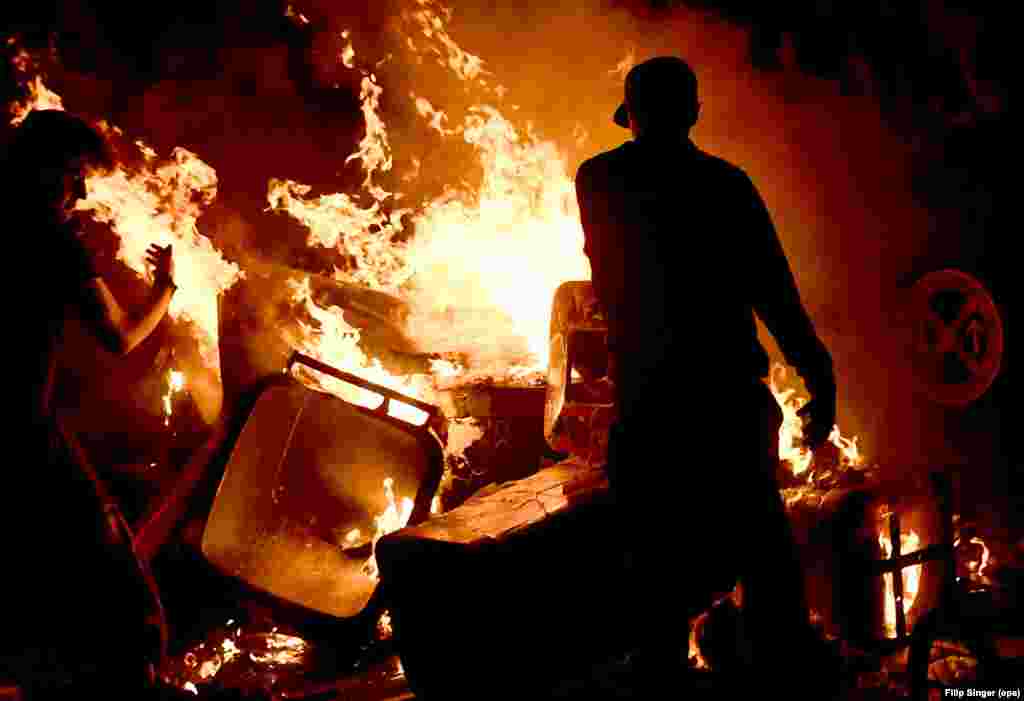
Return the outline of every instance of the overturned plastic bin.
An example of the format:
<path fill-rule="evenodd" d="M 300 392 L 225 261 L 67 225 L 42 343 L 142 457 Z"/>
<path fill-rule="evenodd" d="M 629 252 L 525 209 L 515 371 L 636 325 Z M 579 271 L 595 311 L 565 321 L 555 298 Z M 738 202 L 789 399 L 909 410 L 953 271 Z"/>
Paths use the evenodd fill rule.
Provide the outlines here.
<path fill-rule="evenodd" d="M 314 612 L 338 618 L 355 617 L 364 610 L 376 590 L 377 580 L 365 572 L 378 517 L 390 507 L 384 480 L 391 480 L 391 489 L 396 498 L 409 497 L 414 501 L 409 524 L 419 523 L 429 516 L 431 501 L 443 472 L 443 454 L 439 440 L 431 430 L 439 415 L 438 408 L 294 353 L 283 376 L 270 382 L 260 393 L 230 455 L 202 539 L 202 553 L 216 568 L 258 590 Z M 371 410 L 302 384 L 287 373 L 297 363 L 352 386 L 380 396 L 381 406 Z M 396 417 L 418 413 L 424 420 L 421 425 Z"/>

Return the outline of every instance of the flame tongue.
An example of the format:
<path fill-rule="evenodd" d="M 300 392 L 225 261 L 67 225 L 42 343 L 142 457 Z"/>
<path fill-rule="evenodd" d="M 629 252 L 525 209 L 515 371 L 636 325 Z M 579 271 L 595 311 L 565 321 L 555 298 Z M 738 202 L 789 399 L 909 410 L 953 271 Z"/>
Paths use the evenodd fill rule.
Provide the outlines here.
<path fill-rule="evenodd" d="M 30 54 L 23 49 L 18 49 L 11 59 L 12 66 L 18 80 L 26 94 L 23 100 L 14 102 L 9 109 L 11 126 L 17 126 L 34 110 L 65 110 L 61 97 L 52 91 L 44 84 L 42 74 L 29 77 L 29 73 L 36 68 L 35 62 Z M 7 40 L 7 46 L 17 47 L 17 39 L 12 37 Z"/>
<path fill-rule="evenodd" d="M 185 381 L 185 376 L 183 372 L 171 370 L 168 374 L 168 388 L 166 393 L 163 398 L 163 402 L 165 414 L 165 426 L 169 426 L 171 417 L 173 413 L 173 399 L 176 393 L 181 391 L 184 387 Z"/>
<path fill-rule="evenodd" d="M 793 476 L 809 475 L 808 471 L 814 461 L 814 453 L 803 444 L 803 421 L 798 412 L 806 403 L 806 397 L 796 396 L 796 389 L 782 389 L 781 384 L 787 378 L 787 371 L 784 365 L 775 364 L 772 368 L 768 384 L 783 413 L 783 423 L 779 432 L 779 459 L 788 464 Z M 860 452 L 857 437 L 849 438 L 844 437 L 836 424 L 827 440 L 839 450 L 840 468 L 860 467 L 863 463 L 863 457 Z"/>
<path fill-rule="evenodd" d="M 390 477 L 385 479 L 383 483 L 388 504 L 384 512 L 375 518 L 376 532 L 372 540 L 374 551 L 363 566 L 362 573 L 372 579 L 378 579 L 379 573 L 375 553 L 375 547 L 381 537 L 405 527 L 410 519 L 414 505 L 413 500 L 407 497 L 403 498 L 400 507 L 396 500 L 393 487 L 395 481 Z M 349 534 L 358 533 L 357 529 Z"/>

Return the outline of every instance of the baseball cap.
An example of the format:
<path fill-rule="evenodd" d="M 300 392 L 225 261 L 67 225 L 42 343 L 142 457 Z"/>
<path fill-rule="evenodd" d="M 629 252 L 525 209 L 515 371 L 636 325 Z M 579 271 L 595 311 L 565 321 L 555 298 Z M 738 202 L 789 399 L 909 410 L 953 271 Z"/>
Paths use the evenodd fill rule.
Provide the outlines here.
<path fill-rule="evenodd" d="M 625 101 L 616 109 L 612 120 L 619 126 L 628 128 L 629 124 L 628 116 L 630 108 L 637 112 L 667 116 L 677 114 L 681 116 L 697 103 L 697 78 L 691 67 L 681 58 L 674 56 L 659 56 L 636 65 L 628 73 L 625 80 Z"/>

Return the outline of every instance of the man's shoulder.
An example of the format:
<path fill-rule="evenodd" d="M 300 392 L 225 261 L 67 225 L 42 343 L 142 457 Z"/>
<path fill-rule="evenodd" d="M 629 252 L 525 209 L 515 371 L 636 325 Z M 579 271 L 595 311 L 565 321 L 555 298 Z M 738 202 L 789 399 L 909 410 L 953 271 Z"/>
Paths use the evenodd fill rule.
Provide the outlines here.
<path fill-rule="evenodd" d="M 580 165 L 577 171 L 577 177 L 599 173 L 612 171 L 618 166 L 625 162 L 629 155 L 631 143 L 627 141 L 615 148 L 595 155 L 583 161 Z"/>
<path fill-rule="evenodd" d="M 698 159 L 703 166 L 720 174 L 725 177 L 737 179 L 748 179 L 746 172 L 739 166 L 729 161 L 724 158 L 710 153 L 699 148 L 695 149 Z"/>

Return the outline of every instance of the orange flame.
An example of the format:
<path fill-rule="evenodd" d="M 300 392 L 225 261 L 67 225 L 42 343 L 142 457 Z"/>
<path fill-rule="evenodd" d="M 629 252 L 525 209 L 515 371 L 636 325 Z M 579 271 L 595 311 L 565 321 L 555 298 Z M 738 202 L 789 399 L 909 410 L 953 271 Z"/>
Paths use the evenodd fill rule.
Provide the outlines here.
<path fill-rule="evenodd" d="M 169 426 L 171 417 L 173 412 L 173 396 L 184 388 L 185 380 L 185 376 L 183 372 L 171 370 L 168 374 L 168 388 L 166 393 L 163 398 L 163 402 L 165 415 L 165 426 Z"/>
<path fill-rule="evenodd" d="M 19 49 L 11 60 L 18 82 L 27 90 L 28 94 L 24 100 L 14 102 L 9 109 L 11 117 L 10 122 L 11 126 L 17 126 L 34 110 L 64 110 L 61 97 L 47 87 L 44 83 L 42 75 L 27 76 L 35 67 L 35 62 L 32 56 L 23 49 Z M 17 46 L 17 39 L 11 36 L 6 43 L 11 46 Z"/>
<path fill-rule="evenodd" d="M 107 173 L 95 173 L 86 180 L 88 197 L 78 203 L 78 209 L 89 212 L 96 221 L 109 224 L 121 240 L 117 257 L 141 277 L 148 276 L 147 250 L 151 244 L 173 245 L 175 276 L 179 288 L 172 299 L 169 311 L 171 317 L 192 322 L 202 358 L 207 366 L 219 372 L 217 298 L 244 275 L 236 264 L 226 261 L 210 240 L 199 232 L 196 221 L 203 207 L 212 202 L 216 195 L 217 180 L 215 171 L 195 154 L 181 148 L 174 149 L 170 160 L 160 164 L 154 151 L 140 142 L 136 143 L 147 164 L 136 172 L 130 173 L 120 166 Z"/>
<path fill-rule="evenodd" d="M 968 578 L 972 582 L 979 585 L 988 585 L 992 583 L 987 576 L 986 571 L 989 566 L 991 553 L 987 545 L 983 539 L 973 535 L 968 541 L 969 544 L 978 546 L 978 555 L 976 559 L 969 560 L 966 564 Z M 962 540 L 959 536 L 953 541 L 954 548 L 960 548 Z"/>
<path fill-rule="evenodd" d="M 803 421 L 798 412 L 807 402 L 806 398 L 797 395 L 794 388 L 782 389 L 781 384 L 787 377 L 787 370 L 784 365 L 777 363 L 773 365 L 768 384 L 783 413 L 783 423 L 779 432 L 779 458 L 788 464 L 792 473 L 796 476 L 806 473 L 813 462 L 813 452 L 803 444 Z M 857 437 L 847 438 L 842 435 L 836 424 L 827 440 L 839 449 L 841 467 L 857 467 L 863 464 L 863 457 L 859 449 Z"/>
<path fill-rule="evenodd" d="M 372 541 L 374 551 L 377 543 L 381 537 L 405 527 L 411 516 L 414 503 L 410 497 L 404 497 L 401 501 L 401 507 L 396 501 L 393 488 L 394 480 L 389 477 L 384 480 L 384 488 L 388 504 L 384 512 L 375 518 L 376 532 Z M 364 564 L 361 573 L 372 579 L 376 579 L 380 576 L 374 552 Z"/>
<path fill-rule="evenodd" d="M 410 96 L 428 126 L 447 138 L 457 136 L 475 148 L 484 174 L 478 189 L 453 189 L 412 209 L 394 209 L 389 205 L 400 197 L 372 184 L 372 174 L 389 170 L 392 163 L 385 124 L 379 113 L 380 88 L 372 74 L 364 72 L 361 97 L 367 133 L 348 160 L 361 159 L 366 176 L 362 186 L 372 204 L 360 205 L 357 197 L 342 193 L 310 198 L 310 187 L 290 180 L 271 180 L 267 193 L 271 208 L 287 212 L 309 228 L 308 244 L 336 248 L 356 264 L 338 276 L 404 297 L 412 310 L 407 332 L 423 346 L 438 352 L 458 351 L 471 354 L 470 362 L 476 374 L 517 380 L 546 368 L 550 301 L 561 282 L 591 277 L 576 206 L 574 186 L 561 153 L 552 142 L 539 139 L 528 126 L 524 134 L 493 106 L 475 105 L 456 127 L 447 127 L 448 117 L 422 96 Z M 414 53 L 431 52 L 461 80 L 483 81 L 482 60 L 459 49 L 445 29 L 451 11 L 425 0 L 419 0 L 416 8 L 405 15 L 419 38 L 407 37 Z M 395 243 L 408 215 L 417 233 L 410 241 Z M 453 379 L 450 365 L 444 379 Z M 342 59 L 352 63 L 347 49 Z M 457 374 L 467 376 L 468 367 Z"/>
<path fill-rule="evenodd" d="M 630 45 L 626 55 L 614 68 L 608 71 L 608 74 L 615 77 L 620 81 L 624 80 L 629 71 L 636 63 L 636 55 L 635 46 Z"/>
<path fill-rule="evenodd" d="M 884 625 L 886 637 L 893 638 L 897 636 L 896 623 L 897 614 L 894 593 L 893 573 L 887 573 L 883 575 L 884 581 Z M 903 609 L 905 613 L 910 611 L 917 597 L 923 565 L 915 565 L 901 569 L 901 574 L 903 582 Z M 915 531 L 909 529 L 907 533 L 901 533 L 901 553 L 906 554 L 920 549 L 920 538 Z M 884 533 L 879 533 L 878 541 L 883 553 L 883 557 L 889 558 L 893 551 L 891 539 Z"/>
<path fill-rule="evenodd" d="M 483 60 L 478 56 L 463 50 L 448 34 L 446 26 L 451 17 L 451 9 L 430 0 L 415 0 L 419 8 L 403 12 L 403 19 L 416 26 L 418 33 L 430 40 L 427 48 L 421 49 L 412 35 L 406 35 L 406 45 L 415 54 L 419 56 L 426 52 L 434 55 L 438 64 L 449 69 L 462 80 L 478 80 L 482 86 L 487 86 L 486 81 L 480 77 L 488 74 L 483 67 Z"/>
<path fill-rule="evenodd" d="M 322 308 L 313 301 L 309 277 L 299 281 L 289 281 L 293 301 L 302 306 L 314 324 L 298 321 L 298 335 L 287 338 L 295 349 L 327 364 L 412 397 L 429 401 L 434 397 L 431 381 L 428 377 L 416 375 L 400 376 L 389 373 L 378 360 L 368 358 L 359 346 L 360 332 L 345 321 L 344 310 L 335 306 Z M 376 393 L 298 365 L 294 368 L 296 377 L 307 384 L 357 405 L 373 409 L 379 408 L 385 399 Z M 429 416 L 419 408 L 393 400 L 389 405 L 389 415 L 416 425 L 423 425 Z"/>

